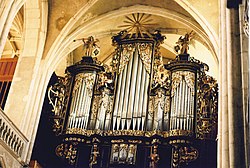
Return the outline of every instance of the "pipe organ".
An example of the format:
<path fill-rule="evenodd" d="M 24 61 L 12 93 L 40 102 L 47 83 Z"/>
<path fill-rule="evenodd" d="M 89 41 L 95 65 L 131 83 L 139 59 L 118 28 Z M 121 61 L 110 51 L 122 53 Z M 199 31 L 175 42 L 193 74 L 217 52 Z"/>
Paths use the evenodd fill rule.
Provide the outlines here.
<path fill-rule="evenodd" d="M 126 51 L 126 47 L 130 47 L 127 45 L 122 45 L 121 60 L 123 57 L 127 57 L 126 62 L 120 62 L 119 73 L 118 71 L 117 79 L 116 88 L 114 108 L 113 115 L 113 121 L 112 130 L 144 130 L 144 125 L 146 117 L 147 104 L 148 94 L 148 90 L 150 78 L 149 73 L 146 69 L 150 70 L 150 67 L 146 66 L 141 55 L 147 55 L 143 57 L 151 57 L 151 53 L 150 53 L 152 45 L 146 44 L 147 50 L 145 51 L 142 50 L 142 44 L 138 44 L 131 46 L 132 50 L 128 52 Z"/>
<path fill-rule="evenodd" d="M 96 78 L 96 74 L 94 73 L 80 73 L 75 76 L 74 85 L 72 93 L 72 99 L 70 109 L 70 114 L 68 122 L 67 128 L 72 129 L 72 128 L 87 129 L 87 126 L 90 112 L 92 93 L 93 95 L 93 86 Z"/>
<path fill-rule="evenodd" d="M 185 35 L 185 38 L 180 38 L 180 42 L 183 52 L 177 55 L 176 59 L 164 65 L 159 50 L 165 38 L 159 31 L 142 33 L 134 33 L 123 31 L 112 38 L 116 50 L 112 60 L 111 65 L 104 65 L 94 58 L 90 54 L 82 57 L 81 61 L 67 68 L 67 75 L 64 80 L 55 86 L 51 86 L 48 91 L 50 102 L 54 107 L 52 111 L 55 124 L 54 129 L 62 139 L 62 143 L 56 149 L 57 155 L 68 159 L 72 165 L 77 165 L 77 158 L 81 153 L 85 145 L 91 147 L 89 155 L 89 167 L 113 167 L 129 165 L 133 167 L 157 167 L 159 160 L 164 157 L 159 154 L 158 149 L 161 146 L 168 145 L 172 150 L 172 159 L 171 163 L 172 167 L 180 167 L 183 163 L 187 163 L 198 158 L 198 151 L 194 146 L 194 142 L 200 139 L 215 139 L 216 135 L 217 121 L 217 111 L 218 87 L 216 82 L 213 78 L 206 75 L 207 65 L 189 56 L 184 47 L 189 39 Z M 152 159 L 145 160 L 146 164 L 140 165 L 139 161 L 141 156 L 138 152 L 145 149 L 143 157 Z M 87 43 L 88 53 L 92 53 L 89 49 L 96 47 L 95 42 L 91 37 L 92 43 Z M 71 151 L 70 156 L 66 155 L 64 151 Z"/>

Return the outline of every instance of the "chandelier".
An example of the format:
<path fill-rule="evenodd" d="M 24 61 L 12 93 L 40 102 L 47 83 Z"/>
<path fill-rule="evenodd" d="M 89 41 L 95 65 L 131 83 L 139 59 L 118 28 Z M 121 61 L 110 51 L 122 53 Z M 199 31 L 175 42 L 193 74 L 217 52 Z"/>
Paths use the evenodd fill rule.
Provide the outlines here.
<path fill-rule="evenodd" d="M 172 167 L 176 168 L 197 159 L 199 151 L 192 145 L 198 140 L 210 139 L 215 140 L 217 132 L 218 94 L 218 86 L 215 79 L 207 75 L 208 65 L 195 59 L 188 54 L 188 45 L 193 35 L 193 31 L 180 38 L 175 49 L 178 53 L 175 59 L 164 65 L 160 51 L 160 46 L 166 38 L 158 31 L 151 33 L 144 27 L 151 25 L 148 14 L 133 14 L 132 17 L 128 17 L 126 23 L 133 24 L 111 38 L 116 49 L 110 66 L 101 63 L 94 57 L 98 47 L 97 42 L 92 36 L 84 40 L 85 53 L 81 61 L 66 68 L 66 78 L 59 78 L 58 83 L 49 87 L 48 95 L 52 108 L 53 128 L 56 134 L 62 138 L 62 143 L 57 146 L 56 154 L 67 159 L 71 165 L 76 164 L 79 150 L 81 145 L 92 146 L 89 155 L 89 167 L 100 167 L 103 157 L 102 152 L 108 155 L 108 165 L 137 165 L 138 146 L 150 147 L 148 167 L 156 168 L 159 160 L 166 156 L 160 156 L 158 151 L 159 145 L 172 146 Z M 108 146 L 108 150 L 104 151 L 104 146 Z"/>

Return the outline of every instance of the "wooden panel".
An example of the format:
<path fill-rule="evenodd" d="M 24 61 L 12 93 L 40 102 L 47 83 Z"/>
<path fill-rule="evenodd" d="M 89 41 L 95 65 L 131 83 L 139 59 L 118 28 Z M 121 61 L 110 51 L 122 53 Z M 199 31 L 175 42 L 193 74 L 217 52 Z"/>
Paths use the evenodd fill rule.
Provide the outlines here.
<path fill-rule="evenodd" d="M 11 81 L 12 81 L 16 66 L 18 59 L 19 58 L 4 58 L 0 59 L 0 106 L 3 110 L 6 102 L 9 90 L 11 85 Z"/>
<path fill-rule="evenodd" d="M 18 58 L 3 58 L 1 59 L 0 60 L 0 81 L 12 81 L 12 80 L 16 66 Z"/>

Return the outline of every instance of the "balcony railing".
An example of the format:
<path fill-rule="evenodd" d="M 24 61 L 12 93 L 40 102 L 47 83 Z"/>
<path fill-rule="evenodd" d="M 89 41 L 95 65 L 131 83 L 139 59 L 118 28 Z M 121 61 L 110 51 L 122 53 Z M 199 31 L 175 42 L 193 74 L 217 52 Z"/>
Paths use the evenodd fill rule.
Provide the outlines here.
<path fill-rule="evenodd" d="M 25 155 L 24 150 L 26 149 L 28 141 L 27 139 L 20 131 L 12 122 L 4 113 L 2 109 L 0 107 L 0 144 L 3 144 L 3 147 L 7 148 L 5 149 L 12 152 L 9 152 L 19 161 L 23 163 L 24 163 L 24 159 Z"/>

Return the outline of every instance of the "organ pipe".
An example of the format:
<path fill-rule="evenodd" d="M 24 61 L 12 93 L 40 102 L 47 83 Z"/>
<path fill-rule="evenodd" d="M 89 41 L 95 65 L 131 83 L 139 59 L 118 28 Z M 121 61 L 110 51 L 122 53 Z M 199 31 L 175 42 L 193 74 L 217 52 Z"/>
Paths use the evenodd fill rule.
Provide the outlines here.
<path fill-rule="evenodd" d="M 165 67 L 172 72 L 171 79 L 171 84 L 172 88 L 171 93 L 171 98 L 172 104 L 171 102 L 170 119 L 170 131 L 175 135 L 184 136 L 188 135 L 193 137 L 196 131 L 193 126 L 196 113 L 195 112 L 195 105 L 196 95 L 194 94 L 197 89 L 196 80 L 196 74 L 200 73 L 201 65 L 198 63 L 189 61 L 189 55 L 179 55 L 174 63 L 170 63 Z"/>
<path fill-rule="evenodd" d="M 128 57 L 129 59 L 127 63 L 124 67 L 118 78 L 118 84 L 116 90 L 117 90 L 116 94 L 116 98 L 114 106 L 113 125 L 113 129 L 122 129 L 120 130 L 126 129 L 130 129 L 133 120 L 133 129 L 137 123 L 137 129 L 144 127 L 144 123 L 146 115 L 148 91 L 149 80 L 149 76 L 143 63 L 139 55 L 138 46 L 135 45 L 136 48 L 131 53 Z M 117 116 L 117 121 L 114 120 Z M 126 124 L 126 128 L 125 127 Z"/>
<path fill-rule="evenodd" d="M 192 58 L 187 54 L 179 54 L 175 59 L 164 66 L 159 52 L 159 48 L 164 39 L 159 31 L 154 34 L 138 34 L 137 37 L 131 34 L 125 35 L 119 34 L 113 38 L 113 45 L 117 47 L 111 65 L 107 66 L 99 62 L 91 56 L 84 56 L 81 61 L 67 68 L 68 80 L 67 85 L 63 86 L 63 84 L 56 86 L 50 88 L 49 96 L 50 102 L 53 106 L 55 114 L 60 116 L 54 117 L 55 124 L 55 128 L 66 136 L 82 135 L 89 138 L 92 136 L 124 136 L 153 137 L 153 136 L 166 138 L 166 141 L 173 145 L 175 150 L 179 149 L 179 145 L 186 147 L 186 143 L 195 137 L 206 138 L 208 133 L 212 132 L 213 124 L 215 119 L 216 105 L 212 103 L 211 97 L 201 91 L 201 87 L 207 87 L 208 83 L 216 83 L 211 79 L 206 81 L 204 69 L 206 65 Z M 210 92 L 214 92 L 216 85 L 211 86 Z M 129 152 L 129 148 L 123 148 L 124 152 Z M 113 151 L 113 155 L 116 159 L 116 151 Z M 120 160 L 125 161 L 118 153 Z M 123 144 L 119 147 L 123 147 L 129 144 Z M 129 156 L 132 154 L 132 145 Z M 59 106 L 59 102 L 64 105 Z M 79 137 L 74 137 L 75 141 Z"/>

